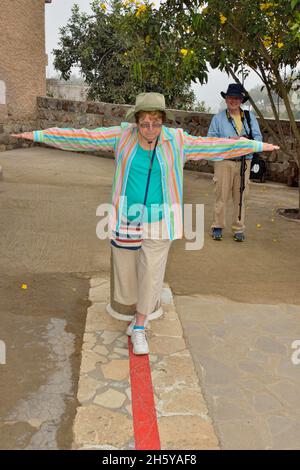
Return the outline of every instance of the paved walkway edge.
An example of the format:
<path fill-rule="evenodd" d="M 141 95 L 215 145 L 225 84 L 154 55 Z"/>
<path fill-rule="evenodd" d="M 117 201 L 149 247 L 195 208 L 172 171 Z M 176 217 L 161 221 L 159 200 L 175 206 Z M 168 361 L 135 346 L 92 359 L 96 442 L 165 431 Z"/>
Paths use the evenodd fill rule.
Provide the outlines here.
<path fill-rule="evenodd" d="M 110 293 L 108 279 L 94 277 L 90 281 L 90 289 L 89 298 L 92 304 L 88 309 L 82 351 L 82 356 L 77 398 L 78 405 L 73 427 L 73 449 L 134 450 L 134 441 L 132 415 L 131 392 L 129 373 L 129 356 L 125 332 L 126 322 L 112 318 L 106 311 Z M 150 322 L 148 333 L 149 346 L 151 353 L 149 357 L 161 446 L 162 450 L 220 449 L 199 384 L 198 378 L 190 352 L 187 348 L 179 318 L 175 308 L 171 290 L 166 284 L 163 289 L 162 302 L 164 313 L 163 317 Z"/>

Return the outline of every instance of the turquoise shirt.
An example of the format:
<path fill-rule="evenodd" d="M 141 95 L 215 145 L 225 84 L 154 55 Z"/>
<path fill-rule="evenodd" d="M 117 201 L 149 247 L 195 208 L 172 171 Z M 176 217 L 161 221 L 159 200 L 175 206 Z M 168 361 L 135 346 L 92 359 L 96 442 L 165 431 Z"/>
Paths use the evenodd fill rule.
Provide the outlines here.
<path fill-rule="evenodd" d="M 140 212 L 135 213 L 135 207 L 131 209 L 134 212 L 129 212 L 131 206 L 138 204 L 141 210 L 144 202 L 150 163 L 152 155 L 152 151 L 146 150 L 139 145 L 137 151 L 133 159 L 131 164 L 127 182 L 125 195 L 127 198 L 127 212 L 124 206 L 123 214 L 130 221 L 140 217 Z M 162 209 L 163 201 L 163 197 L 161 175 L 161 170 L 159 162 L 155 154 L 152 168 L 148 192 L 143 221 L 146 222 L 155 222 L 161 220 L 163 217 Z"/>

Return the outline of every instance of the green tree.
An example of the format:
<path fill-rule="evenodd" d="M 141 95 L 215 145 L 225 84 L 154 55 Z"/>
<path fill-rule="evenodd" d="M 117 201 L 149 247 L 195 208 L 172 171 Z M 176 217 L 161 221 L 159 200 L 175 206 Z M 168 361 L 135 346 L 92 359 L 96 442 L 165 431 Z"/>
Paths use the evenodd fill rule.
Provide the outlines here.
<path fill-rule="evenodd" d="M 125 51 L 121 38 L 114 29 L 111 15 L 107 15 L 105 10 L 101 8 L 94 2 L 92 7 L 93 15 L 80 12 L 79 6 L 75 4 L 73 8 L 71 17 L 67 25 L 60 29 L 60 36 L 59 47 L 53 51 L 55 57 L 54 62 L 55 69 L 61 73 L 61 76 L 65 81 L 70 79 L 73 67 L 78 67 L 87 84 L 89 85 L 89 99 L 98 99 L 103 101 L 124 103 L 132 101 L 136 91 L 134 85 L 130 80 L 130 71 L 123 63 L 123 56 Z"/>
<path fill-rule="evenodd" d="M 146 0 L 143 2 L 114 0 L 102 3 L 94 0 L 91 4 L 92 14 L 82 13 L 76 4 L 73 8 L 71 17 L 67 25 L 60 30 L 60 38 L 59 47 L 54 50 L 55 59 L 54 63 L 56 70 L 60 71 L 62 78 L 68 80 L 74 66 L 78 67 L 90 89 L 89 94 L 90 99 L 119 103 L 125 103 L 132 104 L 137 93 L 153 91 L 164 93 L 168 106 L 185 109 L 193 106 L 196 97 L 190 87 L 191 80 L 187 72 L 187 64 L 199 62 L 198 55 L 190 51 L 184 52 L 171 22 L 165 22 L 162 13 Z M 207 64 L 203 61 L 199 69 L 205 68 Z"/>
<path fill-rule="evenodd" d="M 290 157 L 294 156 L 287 144 L 279 117 L 274 96 L 278 95 L 283 101 L 295 143 L 296 160 L 299 167 L 300 161 L 300 132 L 296 122 L 294 111 L 290 101 L 290 93 L 299 85 L 300 33 L 300 0 L 276 0 L 269 2 L 261 0 L 197 0 L 164 0 L 161 7 L 165 16 L 169 15 L 172 24 L 176 23 L 176 30 L 181 36 L 185 48 L 201 47 L 208 61 L 213 68 L 218 68 L 225 71 L 239 84 L 252 70 L 259 76 L 264 85 L 270 101 L 276 128 L 274 130 L 265 120 L 263 114 L 250 95 L 250 101 L 257 115 L 261 118 L 263 125 L 271 134 L 274 142 L 279 144 L 282 151 Z M 198 74 L 196 66 L 191 72 L 191 77 L 195 80 Z"/>

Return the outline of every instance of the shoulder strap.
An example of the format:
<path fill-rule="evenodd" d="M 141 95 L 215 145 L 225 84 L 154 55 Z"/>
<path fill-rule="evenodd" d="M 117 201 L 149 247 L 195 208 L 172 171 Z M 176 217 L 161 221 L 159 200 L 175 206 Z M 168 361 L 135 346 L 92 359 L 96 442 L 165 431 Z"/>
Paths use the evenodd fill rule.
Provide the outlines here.
<path fill-rule="evenodd" d="M 249 110 L 245 110 L 244 113 L 249 129 L 249 137 L 252 141 L 253 140 L 253 136 L 251 122 L 251 118 Z"/>
<path fill-rule="evenodd" d="M 146 204 L 147 198 L 149 186 L 151 173 L 153 164 L 153 162 L 155 154 L 158 141 L 158 139 L 157 137 L 155 144 L 152 154 L 152 158 L 151 159 L 150 164 L 147 181 L 145 194 L 144 201 L 144 207 Z"/>

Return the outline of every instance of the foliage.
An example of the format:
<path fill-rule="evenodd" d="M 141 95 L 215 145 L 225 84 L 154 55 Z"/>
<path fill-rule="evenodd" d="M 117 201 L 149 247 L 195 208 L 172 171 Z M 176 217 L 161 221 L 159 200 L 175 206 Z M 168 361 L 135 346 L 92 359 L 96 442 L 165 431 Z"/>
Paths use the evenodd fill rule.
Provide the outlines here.
<path fill-rule="evenodd" d="M 74 66 L 78 67 L 86 82 L 90 87 L 89 98 L 104 101 L 122 103 L 134 103 L 136 93 L 154 91 L 164 93 L 168 106 L 185 109 L 192 107 L 196 97 L 190 87 L 191 77 L 188 70 L 196 68 L 203 82 L 206 78 L 206 64 L 201 54 L 191 50 L 183 50 L 181 40 L 172 22 L 167 18 L 148 1 L 141 2 L 134 0 L 113 0 L 109 2 L 100 3 L 94 0 L 91 5 L 92 14 L 81 13 L 77 4 L 73 8 L 71 17 L 67 25 L 61 29 L 59 48 L 54 50 L 55 62 L 55 68 L 60 71 L 63 79 L 69 79 Z"/>
<path fill-rule="evenodd" d="M 206 106 L 205 101 L 200 101 L 198 100 L 193 107 L 193 110 L 199 112 L 207 113 L 211 113 L 211 108 Z"/>
<path fill-rule="evenodd" d="M 260 0 L 219 0 L 164 0 L 161 9 L 171 18 L 172 24 L 176 24 L 176 29 L 182 36 L 185 49 L 202 47 L 206 57 L 211 66 L 227 72 L 236 82 L 240 82 L 240 75 L 245 78 L 251 70 L 255 72 L 263 82 L 271 104 L 273 116 L 277 127 L 276 132 L 265 122 L 262 114 L 250 95 L 250 101 L 256 112 L 261 118 L 264 125 L 269 131 L 285 153 L 291 155 L 285 139 L 274 99 L 274 94 L 279 96 L 283 101 L 295 140 L 298 153 L 298 159 L 300 163 L 300 135 L 288 94 L 299 87 L 300 75 L 298 66 L 300 58 L 300 0 L 275 0 L 271 3 Z M 198 71 L 196 66 L 191 72 L 192 79 L 197 79 Z"/>

